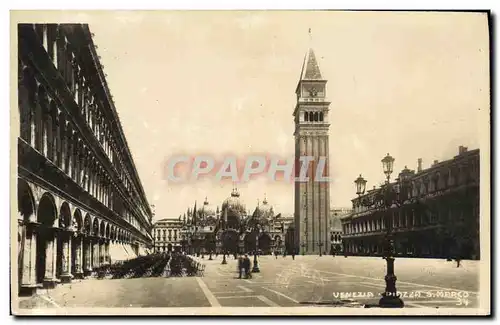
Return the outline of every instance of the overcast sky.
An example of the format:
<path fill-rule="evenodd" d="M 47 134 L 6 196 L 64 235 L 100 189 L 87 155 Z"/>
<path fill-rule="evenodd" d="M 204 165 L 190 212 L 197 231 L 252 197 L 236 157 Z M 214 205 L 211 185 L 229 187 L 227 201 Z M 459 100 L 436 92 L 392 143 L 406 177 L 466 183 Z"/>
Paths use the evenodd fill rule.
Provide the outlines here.
<path fill-rule="evenodd" d="M 426 168 L 435 160 L 449 159 L 457 154 L 459 144 L 478 149 L 481 137 L 489 132 L 484 123 L 489 111 L 489 58 L 487 16 L 474 13 L 276 12 L 132 12 L 85 14 L 70 17 L 90 24 L 124 130 L 150 204 L 156 205 L 156 218 L 177 217 L 198 200 L 198 207 L 207 195 L 212 205 L 220 205 L 230 195 L 232 184 L 209 181 L 180 185 L 167 182 L 163 171 L 165 161 L 175 153 L 247 156 L 256 152 L 290 158 L 294 154 L 293 121 L 296 88 L 304 55 L 310 45 L 314 48 L 323 77 L 328 79 L 327 95 L 330 100 L 330 133 L 331 207 L 349 207 L 355 192 L 354 179 L 362 172 L 370 187 L 382 181 L 383 177 L 380 161 L 387 152 L 396 157 L 395 170 L 400 171 L 405 165 L 414 170 L 420 156 Z M 244 203 L 252 211 L 265 194 L 277 212 L 293 213 L 294 185 L 288 182 L 272 183 L 263 178 L 238 186 Z M 310 27 L 313 35 L 311 42 L 307 34 Z"/>

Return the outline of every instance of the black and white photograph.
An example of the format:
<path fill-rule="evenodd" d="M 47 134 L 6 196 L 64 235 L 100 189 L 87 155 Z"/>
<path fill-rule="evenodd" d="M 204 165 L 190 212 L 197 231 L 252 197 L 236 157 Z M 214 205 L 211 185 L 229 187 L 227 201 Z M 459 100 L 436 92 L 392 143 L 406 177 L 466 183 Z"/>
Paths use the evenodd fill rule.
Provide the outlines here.
<path fill-rule="evenodd" d="M 10 240 L 11 312 L 16 315 L 490 315 L 491 221 L 490 175 L 491 19 L 489 11 L 187 10 L 15 11 L 10 12 L 11 41 L 10 184 L 11 207 Z"/>

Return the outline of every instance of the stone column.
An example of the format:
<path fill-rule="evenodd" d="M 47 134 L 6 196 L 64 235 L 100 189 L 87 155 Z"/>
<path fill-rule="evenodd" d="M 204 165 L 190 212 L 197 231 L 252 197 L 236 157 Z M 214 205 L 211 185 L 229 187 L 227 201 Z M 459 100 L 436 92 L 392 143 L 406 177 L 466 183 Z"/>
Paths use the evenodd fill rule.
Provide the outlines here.
<path fill-rule="evenodd" d="M 105 243 L 105 261 L 107 264 L 111 264 L 111 260 L 109 251 L 110 245 L 110 241 L 108 238 Z"/>
<path fill-rule="evenodd" d="M 94 270 L 99 267 L 99 253 L 98 249 L 99 243 L 97 238 L 96 238 L 92 240 L 93 259 L 93 261 L 92 266 Z"/>
<path fill-rule="evenodd" d="M 62 238 L 62 266 L 61 283 L 68 283 L 72 281 L 73 275 L 71 274 L 72 264 L 72 240 L 73 232 L 65 231 L 60 234 Z"/>
<path fill-rule="evenodd" d="M 56 276 L 57 254 L 57 228 L 48 229 L 49 233 L 46 244 L 45 255 L 46 257 L 45 274 L 43 282 L 43 286 L 46 288 L 54 288 L 59 281 L 57 280 Z"/>
<path fill-rule="evenodd" d="M 92 256 L 93 251 L 92 248 L 92 240 L 91 238 L 87 238 L 84 242 L 85 255 L 84 266 L 84 275 L 87 276 L 91 274 L 93 270 L 92 265 L 93 265 Z"/>
<path fill-rule="evenodd" d="M 74 274 L 73 274 L 75 279 L 81 279 L 84 277 L 83 264 L 84 263 L 83 258 L 83 237 L 81 234 L 77 236 L 79 237 L 74 238 L 73 243 L 75 246 L 75 261 Z"/>
<path fill-rule="evenodd" d="M 20 295 L 31 295 L 35 293 L 37 288 L 36 277 L 36 254 L 37 250 L 36 241 L 37 236 L 36 227 L 40 224 L 34 223 L 29 223 L 25 224 L 20 224 L 19 227 L 23 227 L 23 231 L 21 243 L 22 265 L 18 265 L 22 272 L 20 277 L 18 280 L 20 284 Z"/>
<path fill-rule="evenodd" d="M 99 265 L 101 265 L 105 264 L 104 244 L 103 239 L 99 239 L 98 242 L 99 261 Z"/>

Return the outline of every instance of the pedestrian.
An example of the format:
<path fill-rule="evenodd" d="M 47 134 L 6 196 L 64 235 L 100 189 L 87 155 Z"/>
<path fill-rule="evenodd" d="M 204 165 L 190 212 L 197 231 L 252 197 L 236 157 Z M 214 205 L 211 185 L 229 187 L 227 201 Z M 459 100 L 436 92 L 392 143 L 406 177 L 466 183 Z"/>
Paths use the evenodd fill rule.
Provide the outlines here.
<path fill-rule="evenodd" d="M 276 250 L 274 253 L 276 260 L 278 257 L 278 253 Z"/>
<path fill-rule="evenodd" d="M 238 270 L 239 274 L 238 279 L 241 279 L 242 278 L 242 274 L 243 264 L 244 262 L 242 257 L 241 254 L 238 258 Z"/>
<path fill-rule="evenodd" d="M 252 278 L 250 270 L 250 265 L 251 263 L 249 258 L 248 255 L 245 254 L 245 256 L 243 260 L 243 266 L 245 274 L 245 278 Z"/>

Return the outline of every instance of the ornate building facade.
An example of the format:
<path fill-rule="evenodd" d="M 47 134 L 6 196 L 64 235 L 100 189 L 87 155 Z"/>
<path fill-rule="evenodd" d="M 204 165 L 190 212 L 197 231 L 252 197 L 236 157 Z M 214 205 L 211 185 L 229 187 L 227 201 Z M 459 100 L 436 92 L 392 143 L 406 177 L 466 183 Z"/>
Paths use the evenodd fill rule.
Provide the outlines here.
<path fill-rule="evenodd" d="M 88 26 L 80 24 L 18 24 L 18 106 L 19 110 L 18 163 L 17 187 L 18 191 L 18 259 L 19 293 L 30 293 L 42 286 L 51 287 L 60 282 L 69 282 L 73 278 L 91 274 L 95 267 L 113 260 L 130 258 L 143 253 L 152 245 L 151 228 L 151 212 L 122 129 Z"/>
<path fill-rule="evenodd" d="M 314 160 L 309 163 L 308 180 L 295 182 L 295 246 L 302 246 L 306 253 L 315 254 L 325 249 L 329 241 L 329 229 L 328 225 L 330 212 L 330 196 L 329 181 L 320 180 L 320 177 L 329 177 L 329 128 L 328 115 L 330 102 L 326 98 L 326 86 L 327 80 L 323 79 L 313 50 L 309 49 L 304 59 L 299 82 L 296 89 L 297 103 L 293 114 L 295 125 L 295 161 L 300 163 L 300 158 L 305 156 L 314 157 Z M 318 175 L 316 171 L 321 168 L 323 158 L 323 173 Z M 300 169 L 296 167 L 296 177 L 300 177 Z"/>
<path fill-rule="evenodd" d="M 381 188 L 374 189 L 352 200 L 353 204 L 353 212 L 342 219 L 344 249 L 350 254 L 359 255 L 382 255 L 384 251 L 385 223 L 388 212 L 393 226 L 396 254 L 402 256 L 420 257 L 480 259 L 479 234 L 479 220 L 480 216 L 479 203 L 480 160 L 479 149 L 469 151 L 461 145 L 457 157 L 441 162 L 435 161 L 430 168 L 422 170 L 420 158 L 417 172 L 405 168 L 399 175 L 394 184 L 398 190 L 402 205 L 394 205 L 386 212 L 374 206 L 368 207 L 363 202 L 375 202 Z"/>
<path fill-rule="evenodd" d="M 348 208 L 333 208 L 330 212 L 329 228 L 330 230 L 330 240 L 329 244 L 328 249 L 329 254 L 335 254 L 343 252 L 343 247 L 342 242 L 343 232 L 341 219 L 352 212 L 352 209 Z"/>
<path fill-rule="evenodd" d="M 183 222 L 180 217 L 177 219 L 167 218 L 159 220 L 154 224 L 153 228 L 154 250 L 156 252 L 163 252 L 167 251 L 180 250 L 181 246 L 181 235 L 183 224 Z"/>
<path fill-rule="evenodd" d="M 293 224 L 293 217 L 275 213 L 274 209 L 264 197 L 262 204 L 258 203 L 252 214 L 248 212 L 243 202 L 237 189 L 233 189 L 230 196 L 221 204 L 221 209 L 212 207 L 206 198 L 202 207 L 197 209 L 196 202 L 193 209 L 188 209 L 181 234 L 181 245 L 184 251 L 191 253 L 198 253 L 207 254 L 211 252 L 221 254 L 226 253 L 231 254 L 252 252 L 256 250 L 263 254 L 274 252 L 284 253 L 287 243 L 286 236 L 288 228 Z"/>

